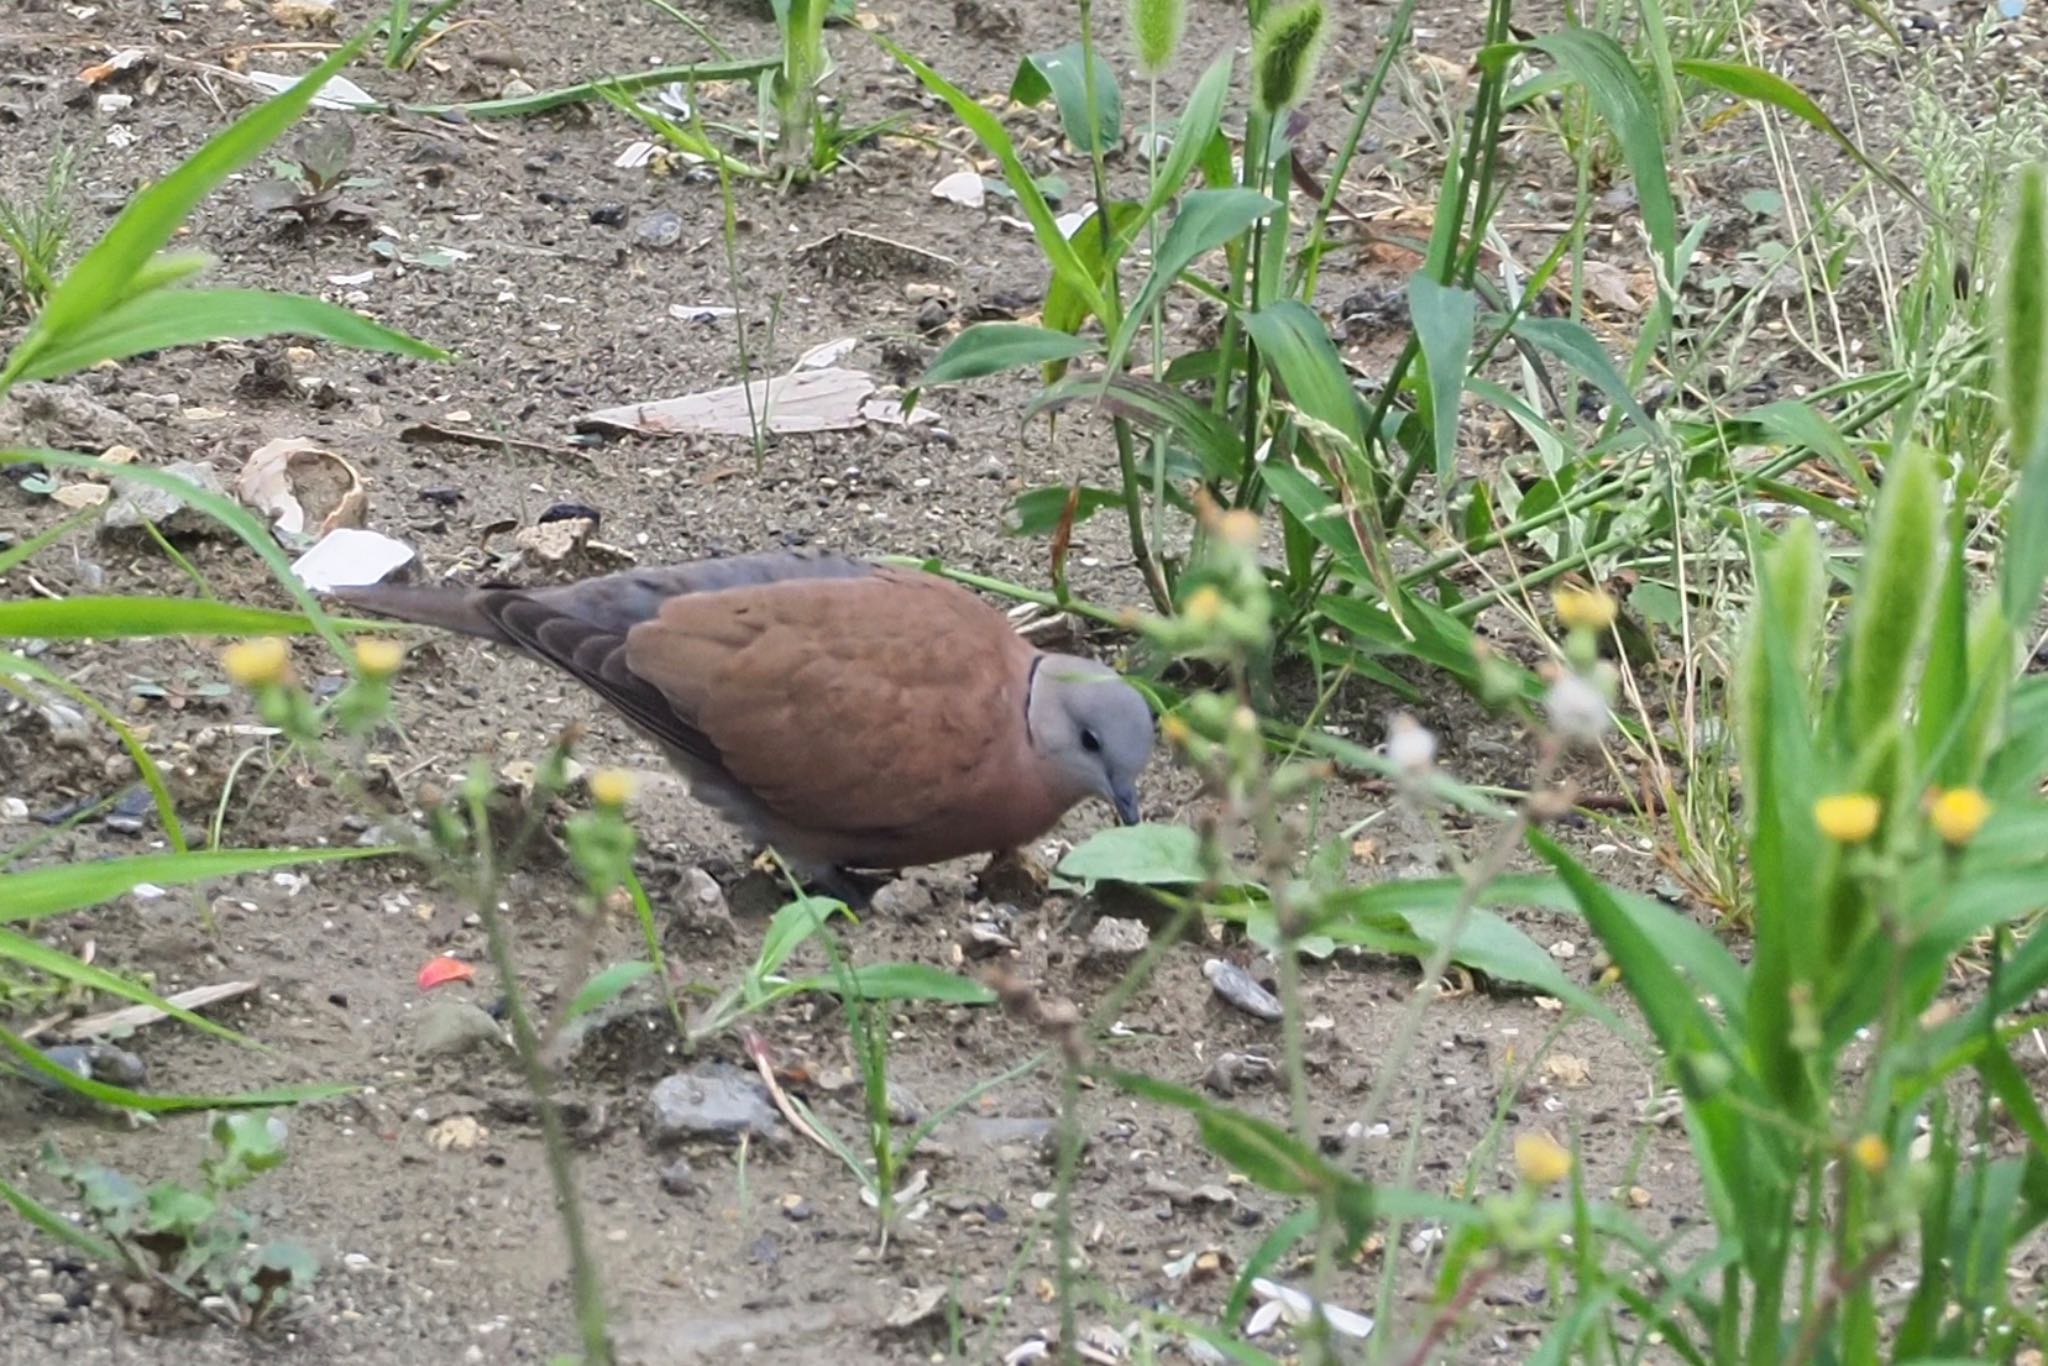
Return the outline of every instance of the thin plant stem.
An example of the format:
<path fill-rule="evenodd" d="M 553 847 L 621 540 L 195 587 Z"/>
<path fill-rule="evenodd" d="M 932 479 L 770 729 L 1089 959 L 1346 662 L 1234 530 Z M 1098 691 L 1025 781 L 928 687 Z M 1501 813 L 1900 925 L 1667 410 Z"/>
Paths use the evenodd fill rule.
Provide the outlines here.
<path fill-rule="evenodd" d="M 611 1366 L 613 1358 L 600 1277 L 589 1245 L 566 1134 L 546 1067 L 541 1058 L 542 1042 L 534 1027 L 498 904 L 499 866 L 493 855 L 484 794 L 473 786 L 467 798 L 478 868 L 476 906 L 486 934 L 488 950 L 498 976 L 521 1070 L 538 1107 L 546 1160 L 571 1264 L 571 1287 L 586 1366 Z"/>

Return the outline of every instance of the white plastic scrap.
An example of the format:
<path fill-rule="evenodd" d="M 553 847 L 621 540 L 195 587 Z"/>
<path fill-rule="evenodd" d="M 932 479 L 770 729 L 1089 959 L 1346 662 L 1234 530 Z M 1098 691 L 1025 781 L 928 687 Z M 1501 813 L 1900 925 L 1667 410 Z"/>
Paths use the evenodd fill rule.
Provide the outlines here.
<path fill-rule="evenodd" d="M 345 527 L 331 531 L 292 565 L 292 573 L 313 592 L 328 592 L 343 588 L 360 587 L 378 583 L 414 558 L 414 550 L 403 543 L 375 531 Z"/>
<path fill-rule="evenodd" d="M 1247 1322 L 1244 1330 L 1246 1337 L 1257 1337 L 1269 1333 L 1283 1318 L 1288 1324 L 1298 1326 L 1308 1322 L 1317 1312 L 1317 1303 L 1311 1296 L 1292 1287 L 1263 1278 L 1254 1278 L 1251 1289 L 1263 1301 Z M 1332 1331 L 1352 1338 L 1363 1339 L 1373 1331 L 1374 1321 L 1366 1315 L 1334 1305 L 1324 1304 L 1320 1312 Z"/>

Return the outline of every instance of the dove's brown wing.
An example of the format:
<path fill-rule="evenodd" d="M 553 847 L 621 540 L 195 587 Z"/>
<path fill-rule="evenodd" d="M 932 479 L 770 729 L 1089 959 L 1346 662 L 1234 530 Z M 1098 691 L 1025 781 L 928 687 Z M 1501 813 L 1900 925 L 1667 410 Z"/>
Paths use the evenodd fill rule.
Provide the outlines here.
<path fill-rule="evenodd" d="M 632 571 L 539 589 L 420 587 L 387 584 L 337 593 L 344 604 L 395 618 L 478 636 L 511 646 L 574 677 L 676 756 L 686 756 L 715 772 L 722 768 L 717 750 L 689 717 L 678 713 L 660 687 L 635 673 L 628 664 L 626 638 L 635 625 L 656 619 L 665 603 L 678 598 L 749 590 L 780 582 L 858 580 L 876 573 L 872 565 L 836 556 L 772 553 Z"/>
<path fill-rule="evenodd" d="M 660 689 L 676 716 L 706 739 L 724 771 L 792 842 L 844 861 L 900 866 L 1009 847 L 1042 831 L 1059 816 L 1030 747 L 1025 711 L 1034 651 L 999 612 L 960 587 L 914 571 L 880 569 L 863 579 L 778 584 L 670 599 L 656 619 L 631 630 L 625 660 L 634 677 Z"/>

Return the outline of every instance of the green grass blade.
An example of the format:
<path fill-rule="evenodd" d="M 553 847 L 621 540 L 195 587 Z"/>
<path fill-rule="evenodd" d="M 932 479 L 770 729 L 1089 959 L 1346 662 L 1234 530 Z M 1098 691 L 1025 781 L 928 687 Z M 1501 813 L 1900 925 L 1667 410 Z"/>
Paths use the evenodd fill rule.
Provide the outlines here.
<path fill-rule="evenodd" d="M 110 1105 L 150 1113 L 170 1113 L 195 1110 L 234 1109 L 283 1105 L 350 1094 L 358 1088 L 341 1084 L 312 1084 L 272 1088 L 235 1095 L 187 1095 L 143 1093 L 85 1078 L 54 1062 L 12 1031 L 0 1026 L 0 1051 L 12 1053 L 25 1070 L 31 1071 L 76 1094 Z"/>
<path fill-rule="evenodd" d="M 1614 134 L 1635 181 L 1640 212 L 1654 252 L 1669 274 L 1675 264 L 1678 241 L 1675 208 L 1663 146 L 1663 123 L 1655 100 L 1650 96 L 1629 57 L 1614 39 L 1591 28 L 1574 28 L 1540 37 L 1531 42 L 1481 52 L 1481 64 L 1506 60 L 1508 53 L 1531 46 L 1551 57 L 1561 69 L 1583 85 L 1597 110 Z"/>
<path fill-rule="evenodd" d="M 253 1047 L 253 1042 L 230 1028 L 174 1004 L 112 972 L 51 947 L 4 925 L 0 925 L 0 961 L 11 961 L 29 969 L 141 1005 L 151 1007 L 205 1032 Z"/>
<path fill-rule="evenodd" d="M 527 95 L 463 103 L 412 103 L 395 105 L 391 108 L 414 113 L 434 115 L 459 112 L 473 120 L 530 116 L 567 105 L 604 100 L 607 89 L 626 93 L 672 84 L 692 85 L 726 81 L 753 81 L 763 74 L 781 68 L 780 56 L 659 67 L 631 73 L 611 76 Z"/>
<path fill-rule="evenodd" d="M 120 1255 L 112 1245 L 90 1235 L 10 1183 L 0 1179 L 0 1199 L 10 1206 L 28 1223 L 53 1239 L 109 1267 L 120 1265 Z"/>
<path fill-rule="evenodd" d="M 1925 215 L 1933 219 L 1934 211 L 1905 181 L 1869 156 L 1811 97 L 1785 78 L 1747 64 L 1709 59 L 1684 59 L 1674 63 L 1678 73 L 1746 101 L 1771 105 L 1797 118 L 1830 137 L 1856 161 L 1900 197 L 1915 205 Z"/>
<path fill-rule="evenodd" d="M 1214 61 L 1198 81 L 1179 120 L 1171 149 L 1160 166 L 1138 224 L 1149 221 L 1176 195 L 1216 135 L 1229 94 L 1235 57 L 1228 51 Z"/>
<path fill-rule="evenodd" d="M 353 658 L 332 619 L 291 572 L 291 563 L 267 528 L 232 499 L 202 489 L 165 471 L 147 466 L 113 464 L 94 456 L 50 450 L 0 450 L 0 464 L 35 463 L 94 472 L 109 478 L 131 479 L 170 493 L 229 528 L 253 550 L 307 616 L 311 624 L 342 660 Z"/>
<path fill-rule="evenodd" d="M 157 290 L 123 302 L 85 327 L 77 328 L 40 351 L 20 375 L 27 380 L 48 379 L 82 371 L 98 363 L 172 347 L 221 340 L 246 340 L 278 335 L 295 335 L 323 339 L 357 349 L 390 353 L 428 360 L 448 360 L 448 352 L 371 321 L 351 310 L 308 297 L 254 289 Z"/>
<path fill-rule="evenodd" d="M 1623 376 L 1597 338 L 1584 325 L 1569 319 L 1524 317 L 1517 317 L 1512 326 L 1512 334 L 1555 356 L 1601 391 L 1649 441 L 1661 443 L 1665 437 L 1661 427 L 1637 401 Z"/>
<path fill-rule="evenodd" d="M 136 767 L 139 776 L 151 794 L 159 818 L 174 852 L 184 853 L 189 847 L 170 792 L 159 767 L 130 726 L 93 696 L 37 661 L 12 651 L 0 649 L 0 674 L 29 679 L 55 689 L 94 714 L 114 731 Z M 4 612 L 7 604 L 0 604 L 0 612 Z"/>
<path fill-rule="evenodd" d="M 155 853 L 115 859 L 64 864 L 0 874 L 0 924 L 20 923 L 90 907 L 130 892 L 139 882 L 168 887 L 298 865 L 387 856 L 404 851 L 392 846 L 368 848 L 296 848 Z"/>
<path fill-rule="evenodd" d="M 104 640 L 171 636 L 307 634 L 314 628 L 304 614 L 185 598 L 109 595 L 0 603 L 0 639 L 15 638 Z"/>
<path fill-rule="evenodd" d="M 1471 291 L 1441 284 L 1424 272 L 1417 272 L 1409 279 L 1408 302 L 1427 381 L 1428 409 L 1436 476 L 1446 498 L 1449 494 L 1454 465 L 1461 401 L 1476 327 L 1477 299 Z"/>
<path fill-rule="evenodd" d="M 1099 285 L 1084 268 L 1071 243 L 1061 233 L 1051 209 L 1019 157 L 1009 135 L 995 115 L 911 53 L 885 38 L 875 37 L 875 41 L 914 74 L 933 93 L 939 96 L 1002 166 L 1006 180 L 1032 226 L 1036 240 L 1055 277 L 1065 283 L 1097 317 L 1108 317 L 1106 300 Z"/>
<path fill-rule="evenodd" d="M 0 374 L 0 389 L 19 375 L 46 350 L 66 343 L 72 335 L 96 323 L 129 289 L 136 276 L 169 241 L 199 202 L 226 178 L 254 160 L 299 118 L 323 84 L 354 59 L 372 34 L 367 28 L 353 37 L 288 90 L 260 104 L 219 133 L 165 177 L 137 194 L 112 226 L 60 282 Z"/>

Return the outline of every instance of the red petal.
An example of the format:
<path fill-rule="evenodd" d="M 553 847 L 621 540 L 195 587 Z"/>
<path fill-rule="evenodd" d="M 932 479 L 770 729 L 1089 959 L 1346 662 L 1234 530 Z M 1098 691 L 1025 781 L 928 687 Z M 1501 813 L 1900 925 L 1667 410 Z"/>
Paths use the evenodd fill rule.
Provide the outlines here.
<path fill-rule="evenodd" d="M 424 991 L 449 982 L 474 980 L 475 972 L 473 965 L 447 956 L 441 956 L 433 959 L 423 966 L 418 975 L 418 985 Z"/>

